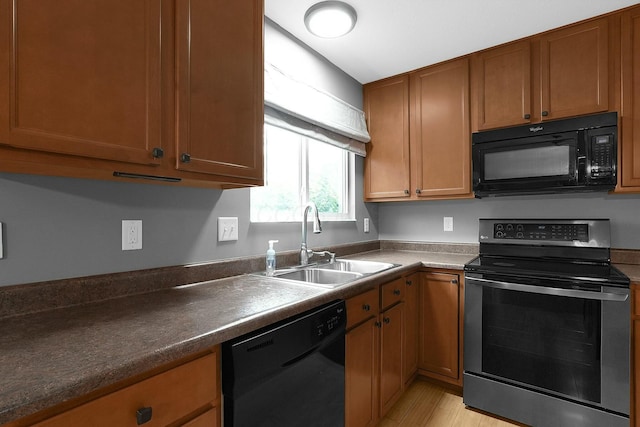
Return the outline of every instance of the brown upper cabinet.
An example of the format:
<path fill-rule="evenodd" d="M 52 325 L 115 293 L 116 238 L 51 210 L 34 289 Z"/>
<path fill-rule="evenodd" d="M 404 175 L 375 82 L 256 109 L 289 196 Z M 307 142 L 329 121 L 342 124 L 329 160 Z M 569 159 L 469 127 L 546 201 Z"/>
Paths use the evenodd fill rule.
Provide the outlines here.
<path fill-rule="evenodd" d="M 621 125 L 620 134 L 620 162 L 619 185 L 615 192 L 640 192 L 640 107 L 638 103 L 640 99 L 640 7 L 636 7 L 623 13 L 622 18 L 621 44 L 622 86 L 623 97 L 620 118 Z"/>
<path fill-rule="evenodd" d="M 483 51 L 472 55 L 473 106 L 474 112 L 472 127 L 474 131 L 510 126 L 606 111 L 609 107 L 610 64 L 609 57 L 610 41 L 608 16 L 573 25 L 523 40 Z"/>
<path fill-rule="evenodd" d="M 177 1 L 177 61 L 178 65 L 177 168 L 188 171 L 249 178 L 262 179 L 263 171 L 263 110 L 262 1 L 248 1 L 232 2 L 204 0 Z"/>
<path fill-rule="evenodd" d="M 144 164 L 160 162 L 153 154 L 154 149 L 162 149 L 161 132 L 161 6 L 159 1 L 132 1 L 124 0 L 41 2 L 26 1 L 12 2 L 3 0 L 0 15 L 2 19 L 2 64 L 0 78 L 8 96 L 0 104 L 0 143 L 27 149 Z"/>
<path fill-rule="evenodd" d="M 416 71 L 410 74 L 411 118 L 411 165 L 414 194 L 415 198 L 442 198 L 469 197 L 471 193 L 471 148 L 469 118 L 469 67 L 467 57 Z"/>
<path fill-rule="evenodd" d="M 364 199 L 372 199 L 409 198 L 410 194 L 409 123 L 409 76 L 404 74 L 395 77 L 364 85 L 363 92 L 364 109 L 371 140 L 367 145 L 367 155 L 364 167 Z"/>
<path fill-rule="evenodd" d="M 245 0 L 234 2 L 195 0 L 145 0 L 137 1 L 113 0 L 62 0 L 52 3 L 0 0 L 0 81 L 5 97 L 0 104 L 0 167 L 2 171 L 112 179 L 114 171 L 140 176 L 179 180 L 196 185 L 262 185 L 263 166 L 263 0 Z"/>
<path fill-rule="evenodd" d="M 367 145 L 367 157 L 365 161 L 365 199 L 372 201 L 401 200 L 417 200 L 423 198 L 450 198 L 469 197 L 471 193 L 470 139 L 469 126 L 469 67 L 467 57 L 364 85 L 364 104 L 371 140 Z"/>

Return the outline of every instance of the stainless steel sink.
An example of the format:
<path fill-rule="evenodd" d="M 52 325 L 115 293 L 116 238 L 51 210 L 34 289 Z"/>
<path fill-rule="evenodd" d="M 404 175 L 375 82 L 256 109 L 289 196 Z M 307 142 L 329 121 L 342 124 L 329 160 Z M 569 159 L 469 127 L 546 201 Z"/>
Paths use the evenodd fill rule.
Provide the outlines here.
<path fill-rule="evenodd" d="M 384 271 L 400 265 L 390 263 L 370 261 L 350 260 L 339 259 L 332 262 L 324 262 L 276 270 L 272 278 L 282 280 L 292 281 L 308 285 L 332 289 L 336 288 L 361 278 Z M 253 273 L 253 275 L 266 276 L 265 272 Z"/>
<path fill-rule="evenodd" d="M 361 273 L 345 271 L 337 271 L 328 269 L 312 268 L 308 268 L 296 269 L 288 272 L 280 273 L 276 272 L 274 276 L 280 279 L 292 280 L 307 283 L 324 287 L 333 288 L 355 280 L 363 276 Z"/>
<path fill-rule="evenodd" d="M 318 264 L 314 267 L 321 269 L 352 272 L 364 274 L 374 274 L 397 266 L 396 264 L 372 261 L 348 260 L 339 259 L 341 260 L 336 260 L 332 263 L 324 263 Z"/>

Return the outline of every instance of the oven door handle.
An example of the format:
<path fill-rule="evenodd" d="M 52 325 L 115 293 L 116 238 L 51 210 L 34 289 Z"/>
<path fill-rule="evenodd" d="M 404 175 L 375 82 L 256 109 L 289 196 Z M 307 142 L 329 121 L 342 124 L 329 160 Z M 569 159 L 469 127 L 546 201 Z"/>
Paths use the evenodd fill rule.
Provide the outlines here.
<path fill-rule="evenodd" d="M 470 281 L 482 282 L 478 285 L 502 289 L 526 292 L 549 295 L 560 296 L 605 301 L 616 301 L 623 302 L 627 300 L 629 296 L 628 293 L 620 293 L 622 294 L 589 291 L 548 287 L 521 284 L 471 277 L 466 277 L 466 281 L 468 285 Z"/>

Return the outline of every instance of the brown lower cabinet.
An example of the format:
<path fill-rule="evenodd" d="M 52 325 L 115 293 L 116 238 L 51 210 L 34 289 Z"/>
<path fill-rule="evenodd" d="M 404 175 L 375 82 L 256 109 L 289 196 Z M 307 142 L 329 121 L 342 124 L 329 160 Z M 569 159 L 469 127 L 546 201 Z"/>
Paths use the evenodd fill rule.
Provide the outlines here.
<path fill-rule="evenodd" d="M 415 376 L 417 369 L 417 292 L 420 279 L 418 273 L 389 282 L 347 300 L 346 366 L 345 401 L 346 427 L 357 427 L 374 426 L 400 398 L 408 381 Z"/>
<path fill-rule="evenodd" d="M 419 374 L 462 387 L 462 328 L 463 284 L 461 275 L 456 272 L 433 272 L 423 273 L 419 296 L 420 357 L 419 364 Z"/>
<path fill-rule="evenodd" d="M 157 426 L 216 427 L 221 425 L 220 398 L 221 394 L 220 383 L 219 351 L 216 347 L 212 352 L 169 369 L 115 390 L 111 391 L 92 400 L 84 402 L 70 409 L 67 405 L 62 413 L 58 408 L 48 409 L 46 414 L 35 415 L 42 420 L 38 422 L 32 417 L 8 424 L 2 427 L 70 427 L 81 426 L 104 427 L 135 427 L 139 425 Z"/>

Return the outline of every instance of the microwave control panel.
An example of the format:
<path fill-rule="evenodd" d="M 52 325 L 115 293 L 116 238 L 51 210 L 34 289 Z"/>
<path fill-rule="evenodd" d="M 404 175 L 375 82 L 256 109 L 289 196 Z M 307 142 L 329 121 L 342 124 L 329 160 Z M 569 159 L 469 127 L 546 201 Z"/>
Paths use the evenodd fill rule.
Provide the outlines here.
<path fill-rule="evenodd" d="M 599 179 L 610 178 L 614 173 L 613 162 L 615 154 L 614 143 L 615 140 L 613 135 L 609 134 L 604 134 L 602 135 L 592 135 L 590 139 L 590 160 L 589 164 L 590 168 L 590 175 L 591 179 Z"/>

